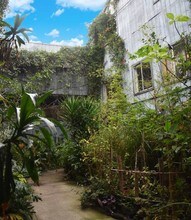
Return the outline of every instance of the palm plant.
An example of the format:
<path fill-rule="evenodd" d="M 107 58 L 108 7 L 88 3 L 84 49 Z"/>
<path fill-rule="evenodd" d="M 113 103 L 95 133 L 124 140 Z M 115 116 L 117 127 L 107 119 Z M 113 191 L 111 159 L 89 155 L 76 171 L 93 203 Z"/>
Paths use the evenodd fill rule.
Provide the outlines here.
<path fill-rule="evenodd" d="M 64 101 L 61 106 L 61 116 L 66 124 L 69 130 L 71 140 L 68 144 L 64 146 L 63 151 L 63 163 L 65 170 L 68 174 L 71 179 L 78 181 L 83 182 L 87 181 L 88 173 L 88 169 L 87 165 L 83 162 L 83 149 L 81 141 L 85 139 L 88 140 L 91 134 L 95 130 L 98 128 L 98 111 L 99 107 L 98 103 L 94 100 L 90 98 L 81 98 L 71 97 Z"/>
<path fill-rule="evenodd" d="M 12 26 L 6 22 L 1 20 L 0 27 L 2 27 L 2 35 L 0 39 L 0 59 L 4 61 L 6 61 L 10 56 L 12 50 L 14 47 L 17 51 L 22 44 L 25 44 L 25 41 L 19 36 L 22 35 L 29 43 L 29 39 L 26 33 L 26 32 L 31 31 L 30 29 L 22 28 L 20 28 L 20 27 L 26 16 L 21 16 L 17 14 L 15 17 L 14 24 L 14 26 Z"/>
<path fill-rule="evenodd" d="M 5 138 L 0 144 L 0 204 L 2 208 L 2 214 L 6 220 L 6 211 L 8 208 L 8 203 L 11 196 L 15 189 L 15 184 L 13 176 L 12 163 L 12 157 L 13 159 L 12 151 L 14 150 L 21 155 L 22 160 L 27 170 L 29 175 L 35 183 L 39 183 L 38 171 L 34 161 L 34 154 L 32 146 L 32 140 L 36 138 L 48 145 L 49 147 L 52 141 L 51 137 L 51 133 L 54 134 L 57 132 L 56 128 L 53 122 L 42 116 L 43 115 L 41 110 L 39 107 L 42 102 L 52 93 L 48 92 L 40 97 L 37 97 L 37 94 L 32 94 L 26 93 L 23 89 L 19 108 L 14 103 L 11 103 L 2 96 L 0 96 L 0 100 L 4 103 L 3 107 L 1 103 L 1 115 L 2 120 L 1 124 L 5 124 L 5 126 L 10 126 L 12 131 L 9 137 Z M 40 135 L 37 135 L 34 131 L 36 127 L 40 131 Z M 57 123 L 63 131 L 64 133 L 64 128 L 59 124 Z"/>
<path fill-rule="evenodd" d="M 62 108 L 61 115 L 63 119 L 67 124 L 69 128 L 73 141 L 77 141 L 77 142 L 83 139 L 87 139 L 89 138 L 91 133 L 97 126 L 97 122 L 96 118 L 98 115 L 98 103 L 94 100 L 90 98 L 80 98 L 73 97 L 69 98 L 63 102 L 61 108 Z"/>

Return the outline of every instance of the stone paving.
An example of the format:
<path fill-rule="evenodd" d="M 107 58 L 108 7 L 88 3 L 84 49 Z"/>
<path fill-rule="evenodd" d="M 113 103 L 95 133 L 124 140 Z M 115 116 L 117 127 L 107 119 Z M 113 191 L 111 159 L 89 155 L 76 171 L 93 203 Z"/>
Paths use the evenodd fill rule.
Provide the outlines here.
<path fill-rule="evenodd" d="M 40 178 L 40 186 L 35 186 L 33 187 L 35 191 L 43 200 L 34 204 L 36 213 L 34 216 L 34 220 L 112 220 L 113 218 L 104 215 L 94 210 L 88 209 L 83 211 L 80 206 L 80 196 L 83 189 L 84 188 L 76 186 L 64 180 L 64 171 L 61 169 L 56 171 L 49 171 L 43 174 Z"/>

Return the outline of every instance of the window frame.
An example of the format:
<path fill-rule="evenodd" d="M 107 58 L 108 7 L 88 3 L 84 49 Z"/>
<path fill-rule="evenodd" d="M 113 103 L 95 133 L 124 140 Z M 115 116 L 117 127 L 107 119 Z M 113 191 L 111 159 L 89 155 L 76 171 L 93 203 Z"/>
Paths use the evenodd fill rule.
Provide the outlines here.
<path fill-rule="evenodd" d="M 179 76 L 182 75 L 178 72 L 177 68 L 178 62 L 178 56 L 182 54 L 183 56 L 187 56 L 186 53 L 185 49 L 182 47 L 184 46 L 180 47 L 185 43 L 181 41 L 178 41 L 172 45 L 172 49 L 169 50 L 169 52 L 174 60 L 164 60 L 162 64 L 161 62 L 162 68 L 162 74 L 163 82 L 166 84 L 172 84 L 177 82 L 178 80 L 175 78 L 177 77 L 181 79 L 187 79 L 191 78 L 191 71 L 188 71 L 184 74 L 186 75 Z M 173 74 L 172 74 L 167 70 L 169 69 Z M 165 64 L 165 65 L 163 64 L 164 62 Z M 169 75 L 169 76 L 167 75 L 168 73 Z"/>
<path fill-rule="evenodd" d="M 153 90 L 153 74 L 152 63 L 150 62 L 146 63 L 142 62 L 145 60 L 142 60 L 138 62 L 132 66 L 133 70 L 133 85 L 134 95 L 137 95 L 145 93 L 150 91 Z M 144 63 L 145 65 L 148 64 L 149 66 L 150 71 L 150 75 L 151 81 L 150 79 L 151 85 L 151 86 L 147 88 L 144 88 L 144 82 L 143 67 Z M 140 64 L 141 66 L 141 77 L 142 81 L 141 85 L 142 89 L 140 91 L 139 86 L 139 79 L 138 74 L 136 69 Z"/>

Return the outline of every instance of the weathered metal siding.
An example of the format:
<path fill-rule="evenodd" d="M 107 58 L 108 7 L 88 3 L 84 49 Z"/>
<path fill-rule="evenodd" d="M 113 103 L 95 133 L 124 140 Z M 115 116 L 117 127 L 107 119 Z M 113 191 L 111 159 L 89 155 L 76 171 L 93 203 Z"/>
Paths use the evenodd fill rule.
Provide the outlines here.
<path fill-rule="evenodd" d="M 120 0 L 118 4 L 117 11 L 117 19 L 118 33 L 124 40 L 126 44 L 126 48 L 132 53 L 136 51 L 142 44 L 141 40 L 143 35 L 140 29 L 145 24 L 149 26 L 154 28 L 154 30 L 158 36 L 163 37 L 167 37 L 167 41 L 171 43 L 175 42 L 180 38 L 176 32 L 174 27 L 168 25 L 168 20 L 166 16 L 166 13 L 170 12 L 176 15 L 180 15 L 181 14 L 191 16 L 190 3 L 186 0 L 159 0 L 157 3 L 153 4 L 154 0 Z M 187 24 L 183 23 L 179 23 L 178 27 L 181 33 L 184 31 L 189 32 L 189 28 Z"/>
<path fill-rule="evenodd" d="M 190 3 L 186 0 L 159 0 L 154 5 L 154 0 L 119 0 L 116 13 L 118 32 L 124 41 L 127 52 L 133 53 L 139 49 L 143 45 L 142 40 L 144 37 L 141 27 L 144 25 L 151 27 L 160 38 L 165 38 L 165 41 L 172 45 L 180 39 L 180 38 L 173 25 L 168 24 L 169 21 L 165 14 L 170 12 L 176 15 L 184 15 L 191 16 Z M 135 97 L 138 100 L 143 100 L 151 98 L 153 92 L 146 92 L 142 94 L 135 96 L 133 86 L 134 84 L 133 67 L 139 60 L 128 60 L 128 55 L 127 57 L 129 68 L 124 74 L 124 79 L 125 91 L 131 101 L 133 102 Z M 153 83 L 156 87 L 156 81 L 160 80 L 159 71 L 160 73 L 159 65 L 155 64 L 152 64 Z M 180 32 L 190 33 L 190 28 L 187 23 L 178 23 L 177 25 Z"/>

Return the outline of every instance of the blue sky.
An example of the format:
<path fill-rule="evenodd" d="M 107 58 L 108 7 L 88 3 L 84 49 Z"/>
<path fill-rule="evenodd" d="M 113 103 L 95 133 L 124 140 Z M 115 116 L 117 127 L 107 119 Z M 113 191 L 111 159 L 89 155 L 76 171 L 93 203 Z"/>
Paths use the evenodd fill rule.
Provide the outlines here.
<path fill-rule="evenodd" d="M 81 46 L 86 44 L 88 39 L 87 34 L 88 30 L 88 26 L 92 21 L 100 12 L 107 0 L 9 0 L 9 8 L 6 15 L 6 19 L 9 23 L 13 23 L 13 18 L 17 13 L 23 15 L 27 15 L 27 16 L 22 25 L 24 27 L 29 28 L 33 31 L 29 34 L 30 41 L 46 43 L 63 45 L 70 46 Z"/>

